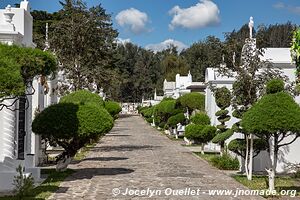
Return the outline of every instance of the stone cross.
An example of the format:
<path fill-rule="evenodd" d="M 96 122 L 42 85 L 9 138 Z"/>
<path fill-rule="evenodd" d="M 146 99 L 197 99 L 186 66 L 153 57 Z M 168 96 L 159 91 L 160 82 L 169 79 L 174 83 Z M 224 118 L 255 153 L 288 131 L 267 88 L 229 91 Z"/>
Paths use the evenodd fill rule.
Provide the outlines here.
<path fill-rule="evenodd" d="M 250 19 L 248 27 L 249 26 L 250 35 L 250 39 L 254 38 L 253 37 L 253 33 L 254 23 L 253 17 L 251 15 Z"/>

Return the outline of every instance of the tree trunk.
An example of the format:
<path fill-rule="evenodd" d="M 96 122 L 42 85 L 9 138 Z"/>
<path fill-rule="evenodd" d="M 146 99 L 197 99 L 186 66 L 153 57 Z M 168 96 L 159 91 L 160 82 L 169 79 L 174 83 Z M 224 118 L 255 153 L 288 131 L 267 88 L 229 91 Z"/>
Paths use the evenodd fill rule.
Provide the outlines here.
<path fill-rule="evenodd" d="M 65 171 L 66 171 L 68 166 L 72 160 L 73 158 L 69 156 L 66 155 L 65 158 L 62 159 L 58 161 L 56 167 L 56 171 L 60 172 Z"/>
<path fill-rule="evenodd" d="M 270 191 L 274 191 L 275 189 L 275 179 L 277 163 L 278 156 L 277 141 L 277 137 L 274 137 L 269 139 L 269 149 L 270 153 L 269 153 L 271 161 L 271 167 L 268 169 L 265 170 L 268 172 L 269 184 L 269 189 Z"/>
<path fill-rule="evenodd" d="M 250 134 L 250 146 L 249 161 L 248 169 L 249 171 L 248 176 L 248 180 L 252 180 L 253 163 L 253 134 Z"/>
<path fill-rule="evenodd" d="M 248 166 L 249 164 L 249 142 L 248 137 L 249 136 L 245 135 L 246 145 L 246 149 L 245 160 L 245 164 L 244 162 L 245 166 L 245 170 L 247 178 L 248 180 L 249 174 Z"/>
<path fill-rule="evenodd" d="M 201 154 L 204 155 L 204 148 L 205 144 L 203 142 L 201 145 Z"/>

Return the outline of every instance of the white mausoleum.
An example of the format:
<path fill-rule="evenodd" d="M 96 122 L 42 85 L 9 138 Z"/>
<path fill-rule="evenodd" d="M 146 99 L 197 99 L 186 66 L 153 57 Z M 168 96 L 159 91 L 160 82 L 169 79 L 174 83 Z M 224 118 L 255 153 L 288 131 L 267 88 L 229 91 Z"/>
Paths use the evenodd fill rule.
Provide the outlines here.
<path fill-rule="evenodd" d="M 208 115 L 211 119 L 212 125 L 217 125 L 219 123 L 215 114 L 219 109 L 216 104 L 214 95 L 209 86 L 211 85 L 217 88 L 225 87 L 231 90 L 235 79 L 234 74 L 233 77 L 228 77 L 220 74 L 216 68 L 208 68 L 206 71 L 205 81 L 208 86 L 206 89 L 206 110 Z M 289 78 L 288 82 L 292 82 L 296 80 L 295 72 L 296 68 L 292 61 L 290 50 L 289 48 L 266 48 L 262 57 L 261 56 L 261 60 L 271 62 L 273 67 L 280 70 L 285 76 Z M 281 151 L 278 162 L 277 171 L 279 172 L 283 172 L 287 171 L 288 167 L 291 163 L 300 163 L 300 156 L 299 152 L 300 142 L 300 138 L 290 145 L 282 148 Z M 270 162 L 268 158 L 267 152 L 262 152 L 259 156 L 255 157 L 253 169 L 256 171 L 265 171 L 266 166 L 268 166 Z M 231 138 L 226 141 L 227 145 L 232 139 L 239 138 L 243 138 L 243 134 L 235 133 Z M 229 128 L 238 121 L 236 118 L 232 117 L 230 121 L 226 123 Z M 296 101 L 300 103 L 299 97 L 296 97 Z M 230 106 L 230 114 L 232 114 L 232 109 Z M 292 141 L 289 137 L 286 141 Z"/>
<path fill-rule="evenodd" d="M 16 168 L 20 165 L 25 167 L 25 171 L 27 175 L 32 174 L 37 182 L 40 178 L 40 170 L 37 166 L 42 160 L 42 156 L 41 142 L 40 138 L 33 133 L 31 129 L 32 121 L 36 113 L 41 111 L 50 104 L 58 102 L 55 94 L 56 82 L 55 81 L 47 81 L 48 85 L 48 93 L 45 93 L 47 88 L 41 85 L 41 77 L 36 77 L 33 82 L 33 87 L 35 91 L 34 95 L 28 97 L 27 103 L 28 109 L 13 111 L 14 109 L 18 109 L 19 105 L 18 102 L 11 107 L 12 110 L 4 108 L 0 113 L 0 192 L 9 191 L 13 189 L 13 180 L 16 173 Z M 34 48 L 35 46 L 32 40 L 33 19 L 30 13 L 29 1 L 25 0 L 20 2 L 20 8 L 13 8 L 10 6 L 0 10 L 0 42 L 8 44 Z M 19 116 L 25 116 L 25 125 L 24 130 L 20 128 L 24 123 L 19 119 L 23 118 Z M 5 100 L 5 104 L 10 104 L 15 100 Z"/>

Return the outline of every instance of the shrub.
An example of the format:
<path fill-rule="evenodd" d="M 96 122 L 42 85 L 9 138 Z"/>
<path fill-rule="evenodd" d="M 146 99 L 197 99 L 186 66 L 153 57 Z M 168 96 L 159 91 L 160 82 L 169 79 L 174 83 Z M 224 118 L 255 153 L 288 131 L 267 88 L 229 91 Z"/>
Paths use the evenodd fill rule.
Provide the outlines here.
<path fill-rule="evenodd" d="M 185 130 L 185 137 L 189 139 L 194 140 L 195 143 L 201 144 L 209 142 L 215 135 L 216 131 L 216 128 L 212 126 L 204 125 L 191 124 L 187 126 Z"/>
<path fill-rule="evenodd" d="M 172 128 L 177 127 L 175 126 L 179 123 L 184 124 L 186 120 L 185 115 L 183 113 L 179 113 L 179 114 L 173 116 L 168 119 L 167 124 L 169 127 L 174 127 Z"/>
<path fill-rule="evenodd" d="M 177 109 L 175 108 L 176 104 L 176 100 L 166 100 L 161 102 L 157 105 L 156 105 L 154 110 L 155 116 L 158 116 L 161 122 L 167 123 L 167 122 L 170 117 L 182 112 L 180 109 Z"/>
<path fill-rule="evenodd" d="M 191 117 L 191 122 L 198 125 L 210 125 L 210 119 L 208 115 L 204 113 L 197 113 L 197 114 Z"/>
<path fill-rule="evenodd" d="M 104 103 L 104 105 L 105 109 L 109 112 L 111 116 L 115 119 L 119 116 L 118 115 L 122 110 L 121 105 L 120 107 L 119 103 L 111 101 L 108 101 Z"/>
<path fill-rule="evenodd" d="M 218 134 L 212 139 L 212 142 L 215 143 L 223 143 L 233 135 L 234 133 L 232 129 L 228 129 L 228 130 L 222 133 L 218 133 L 218 131 L 217 132 Z"/>
<path fill-rule="evenodd" d="M 185 109 L 188 108 L 190 113 L 192 113 L 192 111 L 197 110 L 204 112 L 205 110 L 205 95 L 196 92 L 192 92 L 184 95 L 179 98 L 178 97 L 177 103 L 179 106 L 185 108 Z"/>
<path fill-rule="evenodd" d="M 32 191 L 34 187 L 34 179 L 31 174 L 28 177 L 24 175 L 25 169 L 25 168 L 20 165 L 19 165 L 17 169 L 16 170 L 18 174 L 14 177 L 13 184 L 15 186 L 15 190 L 17 199 L 23 199 L 28 196 L 29 196 Z"/>
<path fill-rule="evenodd" d="M 267 94 L 272 94 L 280 92 L 284 90 L 284 82 L 282 80 L 278 79 L 273 79 L 271 80 L 267 83 L 267 85 L 266 90 Z"/>
<path fill-rule="evenodd" d="M 32 128 L 33 132 L 41 136 L 52 144 L 58 145 L 64 148 L 64 152 L 58 156 L 57 161 L 62 160 L 66 158 L 70 158 L 74 157 L 78 150 L 88 143 L 92 140 L 96 140 L 102 136 L 106 133 L 110 131 L 113 126 L 113 119 L 107 111 L 103 108 L 94 104 L 88 104 L 82 105 L 70 103 L 61 103 L 50 106 L 37 115 L 32 124 Z"/>
<path fill-rule="evenodd" d="M 153 113 L 154 107 L 151 107 L 147 108 L 147 107 L 141 111 L 142 116 L 146 117 L 144 118 L 149 118 L 153 116 Z"/>
<path fill-rule="evenodd" d="M 67 103 L 82 104 L 93 103 L 102 107 L 104 106 L 104 104 L 102 98 L 98 95 L 87 90 L 80 90 L 69 94 L 65 96 L 60 99 L 60 103 Z"/>
<path fill-rule="evenodd" d="M 239 162 L 237 158 L 233 158 L 229 155 L 227 154 L 225 154 L 221 156 L 216 156 L 210 159 L 210 163 L 211 162 L 213 166 L 217 167 L 218 169 L 225 170 L 238 170 L 239 168 Z"/>

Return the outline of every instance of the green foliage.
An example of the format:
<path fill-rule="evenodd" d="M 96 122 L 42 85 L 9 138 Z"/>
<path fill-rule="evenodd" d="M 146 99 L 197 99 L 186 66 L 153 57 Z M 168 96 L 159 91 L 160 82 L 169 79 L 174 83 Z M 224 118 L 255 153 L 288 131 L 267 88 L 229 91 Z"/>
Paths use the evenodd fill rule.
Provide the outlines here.
<path fill-rule="evenodd" d="M 212 140 L 213 143 L 217 143 L 221 145 L 221 151 L 224 151 L 225 141 L 234 134 L 232 130 L 227 128 L 226 123 L 226 122 L 230 121 L 231 117 L 230 118 L 229 111 L 225 109 L 230 106 L 231 102 L 231 94 L 230 90 L 225 87 L 221 87 L 223 88 L 219 88 L 215 89 L 214 93 L 217 106 L 222 110 L 217 111 L 215 115 L 219 117 L 217 118 L 220 123 L 221 124 L 217 125 L 217 130 L 218 128 L 217 134 Z"/>
<path fill-rule="evenodd" d="M 147 108 L 146 106 L 146 108 L 140 111 L 143 117 L 144 116 L 146 118 L 151 118 L 153 115 L 154 107 L 151 107 Z"/>
<path fill-rule="evenodd" d="M 175 128 L 178 123 L 184 124 L 186 120 L 185 115 L 182 113 L 178 113 L 180 114 L 177 114 L 173 116 L 172 116 L 168 119 L 167 124 L 170 128 L 171 127 Z"/>
<path fill-rule="evenodd" d="M 228 145 L 228 149 L 233 152 L 242 157 L 245 159 L 246 157 L 246 143 L 245 139 L 235 139 L 231 141 L 230 142 Z M 268 148 L 268 144 L 265 140 L 261 139 L 254 139 L 253 142 L 253 148 L 254 152 L 253 157 L 256 157 L 259 153 L 260 151 L 267 150 Z"/>
<path fill-rule="evenodd" d="M 93 83 L 96 84 L 98 92 L 102 86 L 106 91 L 110 92 L 110 88 L 115 87 L 118 77 L 117 72 L 114 67 L 117 60 L 115 55 L 116 45 L 117 31 L 112 28 L 111 17 L 101 5 L 95 6 L 88 8 L 83 0 L 79 0 L 73 1 L 65 0 L 61 2 L 63 8 L 59 11 L 60 19 L 55 21 L 51 24 L 51 32 L 50 39 L 51 47 L 55 52 L 59 60 L 63 64 L 62 69 L 65 73 L 66 79 L 70 80 L 68 84 L 63 84 L 62 91 L 63 94 L 71 89 L 75 91 L 89 87 L 92 91 Z M 71 83 L 71 88 L 67 85 Z"/>
<path fill-rule="evenodd" d="M 216 112 L 215 115 L 217 116 L 228 115 L 229 113 L 229 111 L 227 110 L 220 110 Z"/>
<path fill-rule="evenodd" d="M 274 79 L 270 80 L 267 84 L 266 89 L 266 93 L 268 94 L 272 94 L 284 91 L 284 82 L 280 79 Z"/>
<path fill-rule="evenodd" d="M 16 170 L 18 174 L 14 177 L 13 184 L 15 187 L 16 197 L 21 200 L 25 197 L 29 196 L 32 191 L 34 187 L 34 179 L 31 174 L 28 176 L 24 176 L 25 168 L 20 165 L 19 165 L 17 169 Z"/>
<path fill-rule="evenodd" d="M 52 74 L 56 71 L 57 67 L 57 63 L 55 57 L 51 54 L 42 51 L 37 49 L 20 47 L 16 46 L 9 46 L 4 44 L 0 44 L 0 62 L 1 66 L 0 70 L 1 74 L 0 81 L 0 97 L 11 96 L 20 96 L 25 94 L 25 89 L 28 83 L 30 85 L 34 77 L 38 75 L 46 76 Z"/>
<path fill-rule="evenodd" d="M 105 109 L 109 112 L 112 117 L 116 119 L 118 116 L 118 115 L 122 110 L 122 109 L 119 103 L 111 101 L 108 101 L 104 103 L 104 105 Z"/>
<path fill-rule="evenodd" d="M 185 137 L 189 139 L 194 140 L 195 143 L 200 143 L 200 144 L 209 142 L 215 135 L 216 132 L 216 128 L 212 126 L 204 125 L 191 124 L 187 126 L 185 130 Z"/>
<path fill-rule="evenodd" d="M 198 113 L 191 117 L 191 119 L 190 119 L 192 123 L 199 125 L 210 125 L 210 120 L 209 116 L 205 113 L 201 112 L 202 113 Z"/>
<path fill-rule="evenodd" d="M 243 116 L 241 124 L 244 129 L 249 133 L 253 133 L 259 135 L 266 135 L 280 133 L 289 133 L 287 132 L 300 133 L 300 126 L 299 122 L 300 118 L 300 108 L 299 106 L 290 95 L 284 92 L 280 92 L 273 94 L 267 94 L 247 111 Z"/>
<path fill-rule="evenodd" d="M 196 92 L 192 92 L 184 95 L 178 98 L 177 103 L 178 104 L 182 107 L 184 108 L 188 108 L 190 112 L 195 111 L 193 110 L 198 110 L 202 112 L 206 111 L 205 110 L 205 95 Z"/>
<path fill-rule="evenodd" d="M 64 99 L 63 102 L 70 102 L 74 101 L 74 103 L 61 103 L 47 107 L 47 108 L 37 115 L 32 124 L 32 129 L 36 134 L 40 135 L 51 143 L 59 145 L 63 147 L 65 151 L 60 155 L 59 160 L 65 156 L 73 157 L 77 152 L 82 147 L 92 140 L 96 140 L 112 129 L 113 125 L 113 119 L 107 111 L 107 110 L 100 106 L 102 102 L 97 100 L 93 94 L 91 99 L 84 99 L 81 95 L 70 95 Z M 87 94 L 81 90 L 78 94 L 82 93 Z M 87 98 L 90 95 L 86 95 Z"/>
<path fill-rule="evenodd" d="M 103 106 L 103 102 L 102 98 L 98 95 L 90 92 L 87 90 L 79 90 L 77 91 L 64 96 L 60 99 L 60 103 L 66 103 L 83 104 L 94 104 L 98 105 L 102 107 Z"/>
<path fill-rule="evenodd" d="M 219 143 L 219 144 L 223 143 L 232 136 L 234 132 L 230 129 L 226 130 L 226 131 L 221 133 L 218 131 L 217 130 L 217 134 L 212 140 L 213 143 Z"/>
<path fill-rule="evenodd" d="M 182 112 L 180 109 L 176 109 L 176 100 L 166 100 L 159 103 L 159 104 L 155 106 L 154 115 L 158 117 L 161 121 L 162 122 L 167 123 L 167 122 L 170 117 Z"/>
<path fill-rule="evenodd" d="M 5 58 L 4 58 L 0 60 L 0 75 L 1 73 L 0 80 L 0 89 L 1 93 L 0 94 L 0 98 L 7 96 L 20 96 L 24 93 L 25 89 L 25 85 L 22 77 L 20 71 L 20 66 L 11 59 Z"/>
<path fill-rule="evenodd" d="M 214 92 L 214 94 L 216 101 L 217 106 L 222 110 L 223 110 L 230 106 L 231 102 L 231 94 L 230 90 L 225 87 L 221 87 L 223 88 L 217 88 Z"/>
<path fill-rule="evenodd" d="M 178 56 L 179 55 L 170 54 L 172 55 L 167 55 L 162 61 L 162 67 L 164 71 L 165 77 L 166 80 L 171 81 L 175 81 L 175 78 L 176 74 L 187 75 L 189 71 L 189 68 L 185 60 Z"/>
<path fill-rule="evenodd" d="M 221 156 L 216 156 L 214 157 L 210 160 L 213 166 L 217 167 L 218 169 L 225 170 L 238 170 L 239 168 L 239 162 L 237 158 L 233 158 L 229 155 L 227 154 L 225 154 Z"/>
<path fill-rule="evenodd" d="M 214 68 L 215 66 L 219 66 L 219 65 L 222 61 L 222 57 L 224 46 L 224 44 L 220 39 L 213 36 L 208 36 L 208 37 L 201 41 L 199 41 L 193 44 L 188 48 L 181 53 L 181 55 L 187 62 L 190 67 L 191 72 L 193 76 L 193 81 L 197 81 L 204 82 L 205 80 L 205 72 L 207 68 Z"/>

